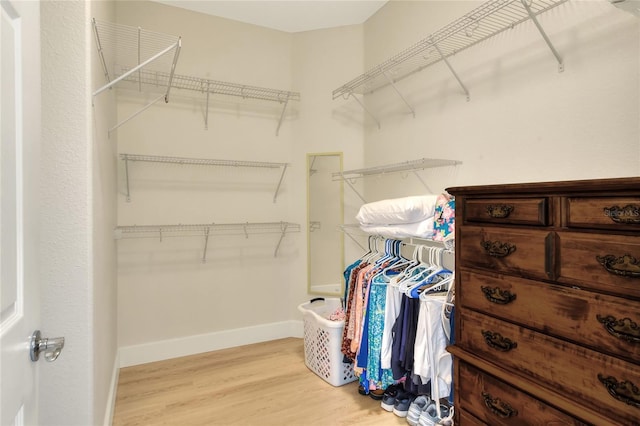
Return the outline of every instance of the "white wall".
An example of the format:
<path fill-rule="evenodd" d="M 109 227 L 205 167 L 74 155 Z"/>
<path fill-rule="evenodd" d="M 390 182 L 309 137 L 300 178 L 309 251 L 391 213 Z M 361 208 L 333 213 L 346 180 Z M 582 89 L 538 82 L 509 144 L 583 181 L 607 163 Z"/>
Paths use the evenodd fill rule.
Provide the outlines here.
<path fill-rule="evenodd" d="M 118 240 L 118 276 L 119 342 L 124 365 L 302 333 L 296 306 L 308 299 L 306 263 L 306 152 L 344 151 L 351 166 L 359 166 L 362 155 L 362 111 L 332 103 L 330 90 L 350 75 L 362 72 L 362 25 L 292 34 L 195 13 L 151 2 L 117 2 L 117 22 L 181 36 L 183 45 L 175 73 L 236 83 L 301 92 L 301 102 L 290 102 L 278 136 L 274 135 L 283 105 L 217 96 L 210 97 L 208 130 L 204 129 L 205 96 L 173 90 L 170 104 L 153 106 L 118 129 L 118 152 L 127 153 L 235 160 L 288 162 L 288 167 L 276 204 L 271 199 L 280 174 L 249 169 L 239 170 L 173 167 L 133 163 L 129 169 L 132 202 L 126 203 L 122 161 L 119 166 L 118 223 L 122 225 L 291 221 L 301 225 L 301 233 L 286 234 L 276 258 L 272 255 L 280 235 L 275 234 L 225 237 L 213 236 L 208 243 L 206 264 L 202 262 L 204 239 Z M 120 90 L 118 94 L 118 120 L 122 120 L 140 108 L 148 98 Z"/>
<path fill-rule="evenodd" d="M 55 363 L 40 365 L 40 425 L 79 425 L 102 424 L 110 412 L 109 402 L 117 353 L 116 330 L 116 314 L 115 245 L 111 236 L 115 218 L 115 146 L 108 143 L 104 124 L 114 106 L 114 99 L 108 95 L 96 103 L 96 115 L 92 111 L 91 100 L 95 75 L 90 68 L 93 45 L 90 22 L 93 12 L 108 17 L 110 5 L 106 3 L 47 1 L 41 3 L 42 47 L 42 169 L 41 240 L 42 254 L 41 274 L 43 305 L 42 319 L 44 336 L 65 336 L 65 348 Z"/>
<path fill-rule="evenodd" d="M 208 241 L 206 263 L 202 263 L 204 238 L 166 238 L 162 240 L 118 240 L 119 322 L 119 345 L 125 348 L 124 365 L 239 344 L 225 332 L 234 330 L 246 337 L 246 328 L 271 324 L 278 330 L 290 320 L 289 295 L 291 265 L 303 259 L 304 233 L 286 234 L 276 258 L 274 253 L 280 234 L 222 236 L 213 234 Z M 131 203 L 126 202 L 121 161 L 118 201 L 118 225 L 146 225 L 302 221 L 289 213 L 292 174 L 298 166 L 294 163 L 286 173 L 276 204 L 272 201 L 281 172 L 265 169 L 167 166 L 136 163 L 130 166 Z M 276 130 L 282 104 L 211 96 L 207 131 L 204 127 L 205 96 L 173 90 L 170 104 L 157 104 L 117 130 L 119 152 L 126 153 L 231 160 L 282 162 L 291 163 L 292 121 L 298 112 L 295 102 L 291 102 L 278 136 Z M 182 47 L 176 74 L 292 91 L 290 34 L 237 23 L 151 2 L 117 2 L 118 23 L 182 36 Z M 144 105 L 145 98 L 120 90 L 117 116 L 121 120 Z M 256 328 L 255 340 L 274 338 L 272 333 Z M 192 340 L 172 341 L 195 336 L 206 343 L 195 348 Z M 137 349 L 146 344 L 156 345 L 143 350 L 143 358 L 137 357 Z"/>
<path fill-rule="evenodd" d="M 570 1 L 540 16 L 539 20 L 564 61 L 565 71 L 559 74 L 557 62 L 531 21 L 504 32 L 450 58 L 450 62 L 470 92 L 471 100 L 467 102 L 462 90 L 444 63 L 440 62 L 396 84 L 415 110 L 416 118 L 412 117 L 399 97 L 388 87 L 365 97 L 367 108 L 376 113 L 381 121 L 381 131 L 371 120 L 366 124 L 365 161 L 367 167 L 427 157 L 461 160 L 464 164 L 455 168 L 428 170 L 420 173 L 432 191 L 440 191 L 449 186 L 514 182 L 634 176 L 640 173 L 639 91 L 639 19 L 615 8 L 607 1 L 589 1 Z M 476 2 L 420 1 L 391 1 L 365 24 L 365 68 L 369 69 L 410 46 L 481 4 Z M 397 176 L 367 182 L 367 198 L 376 199 L 426 192 L 424 186 L 411 176 Z"/>
<path fill-rule="evenodd" d="M 302 95 L 299 118 L 294 122 L 295 136 L 294 153 L 299 164 L 294 181 L 295 199 L 306 200 L 306 153 L 343 152 L 344 169 L 351 169 L 361 167 L 363 150 L 363 112 L 361 108 L 332 100 L 331 92 L 352 76 L 362 73 L 364 64 L 363 47 L 364 36 L 362 24 L 335 28 L 303 32 L 294 34 L 294 46 L 292 54 L 294 61 L 294 80 Z M 306 261 L 294 265 L 293 275 L 303 277 L 301 282 L 292 286 L 291 290 L 295 306 L 310 297 L 306 294 Z M 345 239 L 345 257 L 350 258 L 356 254 L 352 241 Z M 300 216 L 306 218 L 306 204 L 297 203 L 296 208 Z M 345 205 L 345 218 L 355 215 L 353 206 Z"/>

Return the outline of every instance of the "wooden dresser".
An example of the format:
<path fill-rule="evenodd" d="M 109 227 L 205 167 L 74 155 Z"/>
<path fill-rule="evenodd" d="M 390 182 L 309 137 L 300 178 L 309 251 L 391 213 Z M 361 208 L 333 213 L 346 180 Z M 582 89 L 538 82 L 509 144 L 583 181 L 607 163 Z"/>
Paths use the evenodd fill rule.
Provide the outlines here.
<path fill-rule="evenodd" d="M 455 344 L 448 349 L 454 356 L 456 425 L 598 425 L 640 426 L 640 178 L 611 179 L 448 188 L 448 192 L 456 197 L 456 287 Z"/>

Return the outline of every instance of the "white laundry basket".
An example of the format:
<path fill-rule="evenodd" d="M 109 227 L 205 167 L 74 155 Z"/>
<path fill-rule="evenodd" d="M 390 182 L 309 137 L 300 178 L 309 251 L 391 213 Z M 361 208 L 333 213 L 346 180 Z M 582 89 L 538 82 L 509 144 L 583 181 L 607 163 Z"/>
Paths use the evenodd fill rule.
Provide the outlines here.
<path fill-rule="evenodd" d="M 354 381 L 358 378 L 354 375 L 352 363 L 344 363 L 341 351 L 342 335 L 345 321 L 333 321 L 328 319 L 329 315 L 337 310 L 342 305 L 339 298 L 318 298 L 302 304 L 297 307 L 303 313 L 305 363 L 308 368 L 331 385 L 340 386 Z"/>

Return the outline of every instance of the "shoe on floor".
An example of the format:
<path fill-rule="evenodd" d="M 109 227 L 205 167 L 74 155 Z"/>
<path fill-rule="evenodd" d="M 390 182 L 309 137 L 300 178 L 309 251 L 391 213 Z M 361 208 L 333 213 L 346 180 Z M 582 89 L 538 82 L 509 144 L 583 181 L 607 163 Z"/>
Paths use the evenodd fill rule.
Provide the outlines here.
<path fill-rule="evenodd" d="M 388 386 L 383 395 L 381 403 L 381 407 L 388 412 L 392 412 L 394 407 L 396 398 L 401 390 L 401 386 L 393 384 Z"/>
<path fill-rule="evenodd" d="M 401 392 L 397 397 L 393 409 L 393 413 L 400 417 L 406 417 L 408 413 L 409 408 L 412 402 L 415 400 L 416 396 L 415 394 L 408 392 Z"/>
<path fill-rule="evenodd" d="M 380 389 L 369 390 L 369 396 L 375 400 L 382 400 L 386 390 Z"/>
<path fill-rule="evenodd" d="M 420 395 L 412 402 L 409 408 L 406 419 L 408 423 L 412 426 L 418 425 L 418 421 L 421 414 L 423 410 L 427 408 L 433 402 L 429 396 L 425 395 Z"/>
<path fill-rule="evenodd" d="M 424 409 L 421 413 L 418 420 L 418 426 L 434 426 L 438 425 L 441 420 L 447 418 L 449 415 L 450 408 L 446 405 L 440 404 L 440 416 L 438 416 L 437 408 L 435 402 L 432 402 L 429 406 Z"/>

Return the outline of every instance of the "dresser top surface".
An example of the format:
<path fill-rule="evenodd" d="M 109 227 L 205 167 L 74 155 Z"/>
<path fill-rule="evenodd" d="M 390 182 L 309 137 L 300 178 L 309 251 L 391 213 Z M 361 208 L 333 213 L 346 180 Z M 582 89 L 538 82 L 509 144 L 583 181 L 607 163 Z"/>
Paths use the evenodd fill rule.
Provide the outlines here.
<path fill-rule="evenodd" d="M 530 195 L 538 193 L 550 195 L 551 194 L 564 195 L 583 194 L 596 195 L 599 193 L 602 195 L 609 195 L 613 192 L 630 194 L 633 193 L 640 194 L 640 177 L 627 177 L 623 178 L 598 179 L 580 180 L 539 182 L 468 186 L 450 187 L 445 190 L 452 195 L 483 195 L 500 194 L 513 196 L 514 195 Z"/>

